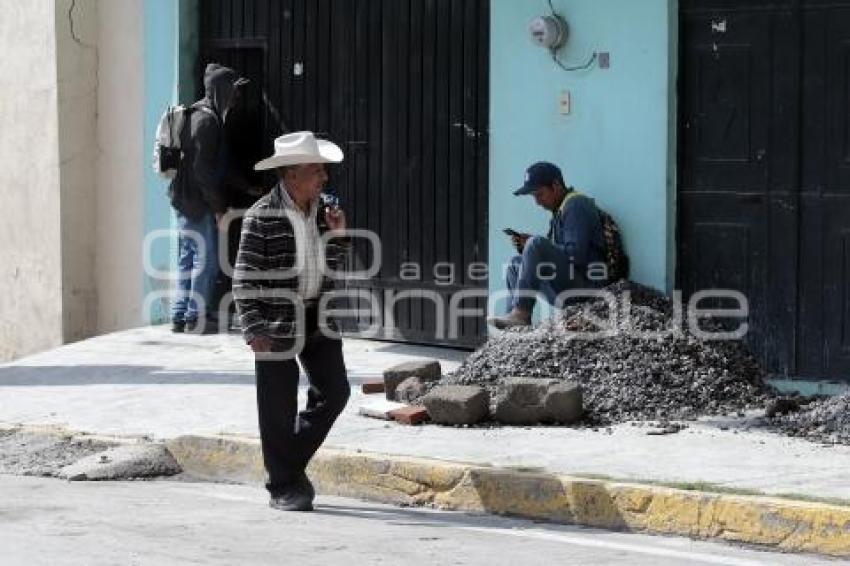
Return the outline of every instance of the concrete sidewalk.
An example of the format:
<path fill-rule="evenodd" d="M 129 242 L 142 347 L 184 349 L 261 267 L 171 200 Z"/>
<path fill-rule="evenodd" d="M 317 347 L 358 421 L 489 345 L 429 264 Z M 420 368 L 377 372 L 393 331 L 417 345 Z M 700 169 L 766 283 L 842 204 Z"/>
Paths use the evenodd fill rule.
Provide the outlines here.
<path fill-rule="evenodd" d="M 359 417 L 356 410 L 365 399 L 357 387 L 364 379 L 378 377 L 388 366 L 419 357 L 439 358 L 445 372 L 460 364 L 466 352 L 348 339 L 345 354 L 354 391 L 350 403 L 308 472 L 321 492 L 373 500 L 515 516 L 614 529 L 761 544 L 787 550 L 850 556 L 850 487 L 844 478 L 850 466 L 850 446 L 827 447 L 763 432 L 736 431 L 737 421 L 701 422 L 670 436 L 647 436 L 645 428 L 628 424 L 600 430 L 558 427 L 526 428 L 444 428 L 431 425 L 413 427 Z M 0 366 L 0 425 L 58 425 L 71 431 L 120 436 L 131 442 L 133 436 L 163 440 L 184 470 L 197 477 L 257 484 L 265 479 L 257 434 L 252 354 L 237 336 L 172 335 L 165 326 L 127 331 L 88 340 Z M 741 491 L 787 496 L 783 498 L 743 495 Z M 798 500 L 831 499 L 834 504 Z M 300 389 L 303 404 L 307 388 Z"/>
<path fill-rule="evenodd" d="M 412 427 L 359 417 L 356 409 L 365 400 L 357 385 L 367 378 L 379 376 L 386 367 L 410 359 L 424 357 L 440 359 L 445 373 L 458 365 L 467 352 L 347 339 L 345 353 L 354 392 L 346 410 L 331 433 L 327 445 L 341 449 L 428 458 L 562 474 L 611 478 L 624 481 L 708 484 L 715 488 L 755 490 L 767 494 L 850 500 L 850 484 L 845 477 L 850 466 L 850 447 L 820 445 L 763 432 L 738 432 L 733 423 L 728 430 L 720 430 L 718 421 L 695 424 L 675 435 L 647 436 L 646 429 L 626 424 L 599 430 L 559 427 L 527 428 L 445 428 L 432 425 Z M 163 440 L 183 435 L 257 435 L 252 355 L 237 336 L 172 335 L 165 326 L 131 330 L 91 339 L 0 366 L 0 424 L 56 424 L 78 431 L 125 436 L 143 435 Z"/>

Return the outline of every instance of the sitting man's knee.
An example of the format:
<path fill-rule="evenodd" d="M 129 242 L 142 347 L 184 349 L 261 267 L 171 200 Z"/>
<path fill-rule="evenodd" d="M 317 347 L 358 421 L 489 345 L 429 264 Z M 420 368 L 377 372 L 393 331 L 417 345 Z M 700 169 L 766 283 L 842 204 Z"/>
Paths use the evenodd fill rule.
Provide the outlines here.
<path fill-rule="evenodd" d="M 524 255 L 530 253 L 534 252 L 540 249 L 550 242 L 544 237 L 540 236 L 533 236 L 527 240 L 524 250 Z"/>

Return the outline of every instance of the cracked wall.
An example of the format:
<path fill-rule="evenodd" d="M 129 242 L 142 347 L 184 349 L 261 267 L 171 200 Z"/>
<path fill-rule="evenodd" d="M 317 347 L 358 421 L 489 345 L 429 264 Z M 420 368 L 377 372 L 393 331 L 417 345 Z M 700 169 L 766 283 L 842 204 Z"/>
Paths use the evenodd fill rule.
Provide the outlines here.
<path fill-rule="evenodd" d="M 6 361 L 114 329 L 135 326 L 140 322 L 142 205 L 142 116 L 143 108 L 142 1 L 110 2 L 99 0 L 36 0 L 5 3 L 0 21 L 0 46 L 7 55 L 0 62 L 0 144 L 0 197 L 5 205 L 0 230 L 0 327 L 0 361 Z"/>
<path fill-rule="evenodd" d="M 55 20 L 57 55 L 58 110 L 60 174 L 61 246 L 63 340 L 67 342 L 79 340 L 95 334 L 97 321 L 96 264 L 96 242 L 97 208 L 96 165 L 98 154 L 97 123 L 98 79 L 98 37 L 97 0 L 58 0 L 55 5 Z"/>
<path fill-rule="evenodd" d="M 57 102 L 58 98 L 54 8 L 54 0 L 31 0 L 27 2 L 4 2 L 0 26 L 0 46 L 4 55 L 0 60 L 0 155 L 0 198 L 3 204 L 3 218 L 0 225 L 0 362 L 61 344 L 62 338 L 62 299 L 60 231 L 60 191 Z"/>

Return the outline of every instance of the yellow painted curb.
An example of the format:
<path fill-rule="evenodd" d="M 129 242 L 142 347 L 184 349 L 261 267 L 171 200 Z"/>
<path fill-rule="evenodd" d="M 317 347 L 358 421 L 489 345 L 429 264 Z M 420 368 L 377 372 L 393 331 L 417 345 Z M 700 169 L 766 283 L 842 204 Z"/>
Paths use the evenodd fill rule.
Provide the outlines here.
<path fill-rule="evenodd" d="M 743 496 L 683 490 L 647 485 L 591 480 L 544 473 L 533 473 L 461 463 L 324 448 L 314 458 L 308 471 L 320 493 L 360 498 L 400 504 L 431 505 L 442 509 L 507 515 L 619 530 L 684 536 L 772 546 L 785 551 L 810 552 L 850 557 L 850 507 L 757 496 Z M 167 446 L 185 471 L 202 478 L 261 484 L 265 475 L 258 441 L 236 437 L 183 436 L 168 442 Z"/>

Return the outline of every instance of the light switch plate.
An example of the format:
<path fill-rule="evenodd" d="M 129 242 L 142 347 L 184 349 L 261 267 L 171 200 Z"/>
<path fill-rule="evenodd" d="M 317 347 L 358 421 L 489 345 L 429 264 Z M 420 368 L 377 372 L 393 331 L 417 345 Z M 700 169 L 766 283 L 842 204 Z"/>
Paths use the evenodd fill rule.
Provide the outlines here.
<path fill-rule="evenodd" d="M 571 96 L 570 91 L 566 90 L 560 91 L 559 102 L 559 113 L 562 115 L 569 115 L 571 112 Z"/>

